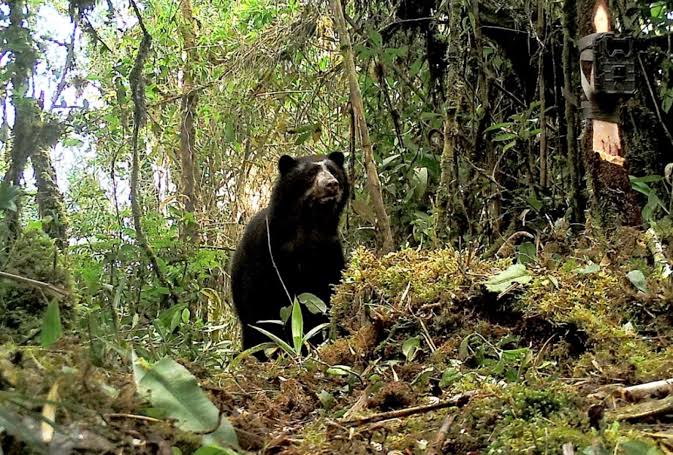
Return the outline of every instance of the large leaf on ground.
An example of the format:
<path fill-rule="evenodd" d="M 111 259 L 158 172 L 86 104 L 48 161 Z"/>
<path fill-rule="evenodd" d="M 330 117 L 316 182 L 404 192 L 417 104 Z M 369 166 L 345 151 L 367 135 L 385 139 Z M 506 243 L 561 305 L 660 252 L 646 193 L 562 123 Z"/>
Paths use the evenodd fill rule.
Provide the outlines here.
<path fill-rule="evenodd" d="M 176 420 L 178 427 L 183 430 L 200 433 L 206 433 L 202 441 L 207 445 L 217 445 L 225 447 L 238 447 L 237 437 L 228 419 L 220 416 L 217 408 L 208 398 L 198 384 L 196 379 L 186 368 L 169 358 L 165 358 L 149 367 L 143 364 L 141 360 L 134 358 L 134 375 L 139 393 L 144 396 L 149 398 L 153 406 L 162 410 L 169 417 Z"/>
<path fill-rule="evenodd" d="M 514 264 L 504 271 L 492 277 L 484 283 L 486 287 L 490 292 L 499 293 L 506 291 L 513 283 L 525 284 L 531 281 L 532 277 L 526 268 L 524 264 Z"/>

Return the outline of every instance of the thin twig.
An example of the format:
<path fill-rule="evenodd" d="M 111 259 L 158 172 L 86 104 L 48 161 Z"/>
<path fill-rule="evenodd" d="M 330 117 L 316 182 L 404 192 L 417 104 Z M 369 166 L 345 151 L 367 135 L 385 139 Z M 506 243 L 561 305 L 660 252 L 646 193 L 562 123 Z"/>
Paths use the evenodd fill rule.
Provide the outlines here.
<path fill-rule="evenodd" d="M 6 272 L 0 271 L 0 277 L 10 279 L 16 281 L 41 289 L 46 290 L 58 297 L 67 297 L 71 294 L 64 289 L 54 285 L 40 281 L 16 275 Z"/>
<path fill-rule="evenodd" d="M 164 422 L 162 420 L 146 416 L 130 414 L 122 413 L 108 413 L 103 416 L 110 418 L 124 418 L 141 420 L 149 422 L 158 423 Z"/>
<path fill-rule="evenodd" d="M 291 305 L 293 305 L 293 300 L 286 286 L 279 270 L 274 259 L 271 246 L 271 240 L 268 216 L 265 216 L 266 227 L 267 233 L 267 240 L 268 248 L 272 264 L 281 283 Z"/>
<path fill-rule="evenodd" d="M 374 422 L 404 417 L 450 407 L 462 407 L 466 404 L 477 394 L 474 390 L 457 396 L 449 400 L 429 405 L 419 406 L 384 412 L 361 418 L 342 421 L 338 422 L 344 425 L 350 425 L 359 426 Z"/>
<path fill-rule="evenodd" d="M 428 451 L 428 455 L 438 455 L 442 453 L 442 447 L 447 436 L 450 428 L 456 417 L 454 414 L 447 414 L 437 434 L 433 443 L 433 447 Z"/>

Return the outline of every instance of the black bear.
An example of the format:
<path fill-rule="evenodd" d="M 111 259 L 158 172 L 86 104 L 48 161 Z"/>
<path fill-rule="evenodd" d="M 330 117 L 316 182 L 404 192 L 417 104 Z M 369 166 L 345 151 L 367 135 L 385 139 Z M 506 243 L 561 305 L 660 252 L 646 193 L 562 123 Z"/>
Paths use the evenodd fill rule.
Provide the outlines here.
<path fill-rule="evenodd" d="M 231 272 L 231 285 L 234 306 L 242 327 L 243 350 L 271 340 L 250 326 L 257 325 L 287 340 L 285 329 L 277 324 L 257 323 L 266 320 L 280 320 L 280 309 L 291 304 L 291 299 L 302 293 L 312 293 L 329 305 L 332 285 L 339 282 L 344 265 L 344 257 L 337 230 L 339 219 L 349 195 L 349 187 L 344 167 L 344 155 L 340 152 L 334 152 L 326 156 L 311 156 L 296 158 L 284 155 L 278 161 L 279 175 L 273 189 L 269 205 L 254 216 L 247 226 L 232 259 Z M 326 320 L 325 316 L 304 311 L 304 333 Z"/>

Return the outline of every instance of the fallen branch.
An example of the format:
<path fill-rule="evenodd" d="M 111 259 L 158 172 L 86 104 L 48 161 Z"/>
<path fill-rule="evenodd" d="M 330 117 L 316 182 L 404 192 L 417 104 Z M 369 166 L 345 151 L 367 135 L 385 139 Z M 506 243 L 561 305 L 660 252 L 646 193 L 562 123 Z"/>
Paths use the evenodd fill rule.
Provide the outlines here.
<path fill-rule="evenodd" d="M 673 394 L 673 378 L 670 379 L 662 380 L 652 382 L 623 388 L 621 391 L 625 399 L 632 402 L 637 402 L 649 397 L 656 397 L 661 398 L 665 396 Z"/>
<path fill-rule="evenodd" d="M 572 443 L 565 443 L 562 447 L 562 451 L 563 455 L 575 455 L 574 447 Z"/>
<path fill-rule="evenodd" d="M 359 426 L 374 422 L 410 416 L 411 415 L 423 413 L 454 406 L 459 407 L 465 406 L 476 393 L 474 390 L 457 396 L 449 400 L 429 405 L 419 406 L 379 413 L 362 418 L 341 421 L 338 423 L 345 425 L 350 425 Z"/>
<path fill-rule="evenodd" d="M 428 451 L 428 455 L 438 455 L 443 453 L 442 448 L 443 444 L 446 439 L 448 432 L 452 424 L 455 419 L 455 415 L 451 414 L 447 414 L 434 440 L 432 448 Z"/>
<path fill-rule="evenodd" d="M 673 395 L 664 399 L 646 402 L 627 406 L 606 412 L 606 419 L 612 421 L 617 421 L 637 419 L 659 415 L 673 413 Z"/>
<path fill-rule="evenodd" d="M 6 272 L 0 271 L 0 277 L 8 279 L 15 281 L 47 291 L 53 295 L 63 298 L 67 297 L 71 294 L 64 289 L 54 285 L 40 281 L 16 275 Z"/>

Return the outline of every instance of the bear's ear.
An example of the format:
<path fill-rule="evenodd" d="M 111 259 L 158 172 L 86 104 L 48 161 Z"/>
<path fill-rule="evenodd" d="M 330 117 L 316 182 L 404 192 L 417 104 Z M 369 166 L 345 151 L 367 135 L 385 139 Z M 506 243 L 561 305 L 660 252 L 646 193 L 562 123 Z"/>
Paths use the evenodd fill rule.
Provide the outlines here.
<path fill-rule="evenodd" d="M 341 152 L 333 152 L 328 155 L 329 159 L 336 163 L 339 167 L 343 167 L 345 159 L 344 154 Z"/>
<path fill-rule="evenodd" d="M 287 155 L 282 155 L 278 162 L 278 169 L 281 175 L 285 175 L 297 165 L 297 161 L 293 158 Z"/>

